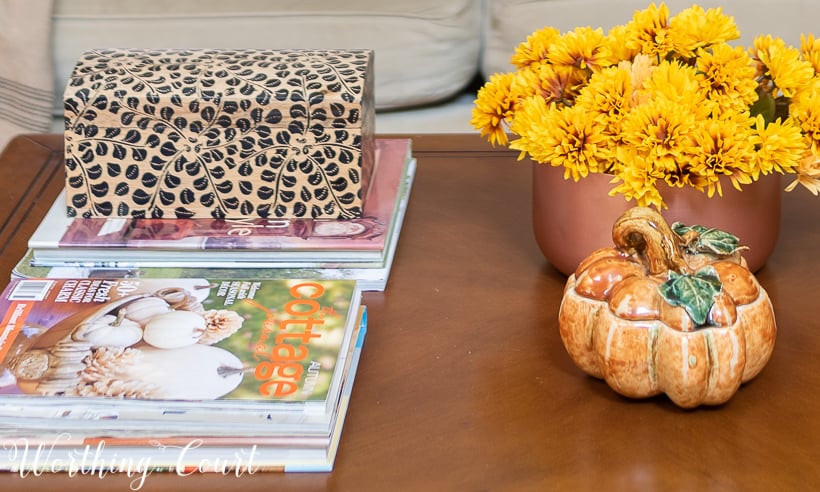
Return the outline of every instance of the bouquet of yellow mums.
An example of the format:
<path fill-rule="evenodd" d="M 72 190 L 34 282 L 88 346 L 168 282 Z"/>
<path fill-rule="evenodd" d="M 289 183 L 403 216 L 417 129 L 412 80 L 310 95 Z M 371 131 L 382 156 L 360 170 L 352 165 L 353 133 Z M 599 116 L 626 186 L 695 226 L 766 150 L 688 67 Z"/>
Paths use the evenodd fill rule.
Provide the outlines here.
<path fill-rule="evenodd" d="M 634 14 L 632 20 L 605 33 L 600 28 L 580 27 L 565 33 L 549 26 L 534 32 L 515 49 L 511 61 L 516 71 L 492 75 L 478 91 L 470 123 L 493 145 L 506 145 L 537 162 L 563 168 L 565 179 L 579 180 L 592 173 L 607 173 L 613 177 L 611 195 L 621 195 L 641 206 L 666 207 L 657 186 L 661 181 L 672 187 L 692 186 L 710 196 L 722 195 L 722 184 L 729 182 L 737 189 L 774 172 L 797 175 L 787 190 L 801 184 L 817 195 L 820 189 L 820 41 L 802 34 L 800 48 L 788 46 L 782 39 L 759 35 L 749 49 L 728 43 L 741 37 L 733 18 L 724 14 L 720 8 L 705 10 L 695 4 L 671 17 L 665 4 L 653 5 Z M 510 142 L 508 134 L 518 136 Z"/>

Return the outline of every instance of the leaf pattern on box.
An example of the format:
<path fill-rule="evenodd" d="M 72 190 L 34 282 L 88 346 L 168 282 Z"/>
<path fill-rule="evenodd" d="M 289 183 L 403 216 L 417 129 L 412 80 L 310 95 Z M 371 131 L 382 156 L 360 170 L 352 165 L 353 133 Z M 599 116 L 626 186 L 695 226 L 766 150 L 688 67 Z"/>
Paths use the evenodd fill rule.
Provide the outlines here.
<path fill-rule="evenodd" d="M 373 157 L 373 136 L 371 118 L 372 92 L 370 76 L 372 53 L 365 50 L 92 50 L 82 56 L 65 90 L 65 150 L 69 215 L 88 217 L 99 216 L 166 217 L 284 217 L 349 218 L 361 215 L 362 191 L 368 180 Z"/>

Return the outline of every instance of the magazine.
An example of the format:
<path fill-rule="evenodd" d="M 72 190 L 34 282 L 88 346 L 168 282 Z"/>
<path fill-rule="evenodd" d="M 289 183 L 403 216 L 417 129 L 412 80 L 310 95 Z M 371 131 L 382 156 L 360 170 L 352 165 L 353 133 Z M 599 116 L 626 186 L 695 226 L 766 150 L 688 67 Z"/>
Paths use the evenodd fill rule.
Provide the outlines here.
<path fill-rule="evenodd" d="M 361 292 L 355 280 L 267 280 L 199 278 L 154 279 L 76 279 L 26 279 L 11 282 L 0 300 L 2 319 L 0 342 L 0 407 L 27 407 L 33 412 L 38 405 L 65 413 L 98 407 L 111 411 L 190 415 L 211 412 L 223 419 L 227 413 L 264 419 L 279 410 L 325 415 L 333 411 L 340 394 L 346 357 L 358 322 Z"/>
<path fill-rule="evenodd" d="M 395 214 L 389 225 L 385 254 L 383 261 L 362 262 L 319 262 L 251 261 L 210 263 L 198 260 L 166 262 L 140 261 L 135 266 L 133 262 L 113 261 L 74 261 L 67 259 L 56 261 L 55 265 L 35 266 L 34 252 L 30 249 L 12 270 L 12 279 L 38 277 L 61 278 L 98 277 L 111 278 L 170 278 L 203 277 L 285 279 L 292 278 L 327 279 L 357 279 L 363 291 L 382 291 L 386 289 L 409 200 L 416 169 L 416 160 L 410 159 L 407 163 Z"/>
<path fill-rule="evenodd" d="M 354 331 L 346 354 L 337 360 L 343 381 L 338 395 L 329 396 L 324 414 L 318 406 L 276 405 L 260 404 L 257 413 L 250 410 L 237 412 L 230 406 L 221 407 L 211 406 L 200 408 L 172 400 L 156 401 L 129 400 L 125 405 L 117 398 L 112 399 L 96 398 L 72 399 L 61 396 L 54 398 L 5 398 L 0 401 L 0 434 L 7 437 L 21 435 L 30 438 L 39 432 L 48 435 L 53 432 L 54 419 L 58 419 L 60 428 L 76 436 L 91 437 L 101 435 L 135 438 L 148 434 L 153 438 L 169 438 L 193 435 L 201 432 L 203 423 L 215 424 L 207 429 L 211 437 L 224 436 L 236 438 L 243 436 L 291 436 L 328 437 L 336 420 L 340 397 L 352 383 L 357 355 L 363 341 L 367 323 L 366 308 L 361 306 L 357 326 Z M 9 376 L 5 375 L 4 380 L 7 385 Z"/>

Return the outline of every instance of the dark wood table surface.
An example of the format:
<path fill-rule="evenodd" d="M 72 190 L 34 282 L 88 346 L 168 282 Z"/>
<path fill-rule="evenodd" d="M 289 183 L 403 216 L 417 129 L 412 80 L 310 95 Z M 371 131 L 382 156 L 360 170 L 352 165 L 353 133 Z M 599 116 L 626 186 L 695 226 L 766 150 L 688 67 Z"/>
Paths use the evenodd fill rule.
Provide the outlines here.
<path fill-rule="evenodd" d="M 492 150 L 471 135 L 439 135 L 414 138 L 419 167 L 390 282 L 385 293 L 366 293 L 370 324 L 334 471 L 320 474 L 258 474 L 242 476 L 151 474 L 142 485 L 132 477 L 44 475 L 22 479 L 16 474 L 0 474 L 2 490 L 128 490 L 130 485 L 145 490 L 379 490 L 505 491 L 510 490 L 762 490 L 818 490 L 820 483 L 820 200 L 801 189 L 784 194 L 781 231 L 777 249 L 757 276 L 774 301 L 779 333 L 773 356 L 765 370 L 723 406 L 683 411 L 662 397 L 638 401 L 625 399 L 575 368 L 562 347 L 557 330 L 557 314 L 565 279 L 546 262 L 535 245 L 530 226 L 530 168 L 509 152 Z M 2 282 L 25 249 L 26 241 L 63 183 L 61 135 L 17 137 L 0 156 L 0 242 Z"/>

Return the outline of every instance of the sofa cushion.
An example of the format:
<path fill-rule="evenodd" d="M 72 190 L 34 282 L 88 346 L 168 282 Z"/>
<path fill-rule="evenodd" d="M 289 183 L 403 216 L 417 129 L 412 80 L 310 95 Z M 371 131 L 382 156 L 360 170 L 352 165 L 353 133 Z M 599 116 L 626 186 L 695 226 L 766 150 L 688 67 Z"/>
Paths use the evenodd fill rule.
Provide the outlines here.
<path fill-rule="evenodd" d="M 61 96 L 70 73 L 82 53 L 92 48 L 256 48 L 371 49 L 375 51 L 374 72 L 376 110 L 383 110 L 430 104 L 450 98 L 468 85 L 478 71 L 481 39 L 480 28 L 481 2 L 474 0 L 414 0 L 410 2 L 385 2 L 381 0 L 322 0 L 306 2 L 302 0 L 236 0 L 229 2 L 218 0 L 145 0 L 141 1 L 109 0 L 55 0 L 53 14 L 53 41 L 55 72 L 55 113 L 62 113 Z"/>
<path fill-rule="evenodd" d="M 481 73 L 486 79 L 493 73 L 511 71 L 510 59 L 516 46 L 525 40 L 529 34 L 542 27 L 551 26 L 565 32 L 580 26 L 601 27 L 606 32 L 614 26 L 628 22 L 635 11 L 647 8 L 652 3 L 648 0 L 623 0 L 616 2 L 609 0 L 489 0 L 488 18 L 485 31 L 485 48 L 482 56 Z M 820 35 L 817 19 L 820 14 L 820 3 L 803 0 L 780 0 L 775 3 L 762 0 L 704 0 L 695 3 L 704 8 L 723 7 L 723 13 L 734 17 L 743 37 L 732 43 L 750 47 L 756 35 L 765 34 L 781 37 L 789 44 L 800 47 L 800 33 Z M 665 0 L 671 16 L 693 4 L 692 0 Z"/>

